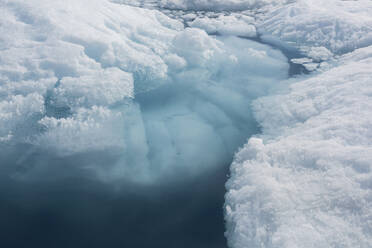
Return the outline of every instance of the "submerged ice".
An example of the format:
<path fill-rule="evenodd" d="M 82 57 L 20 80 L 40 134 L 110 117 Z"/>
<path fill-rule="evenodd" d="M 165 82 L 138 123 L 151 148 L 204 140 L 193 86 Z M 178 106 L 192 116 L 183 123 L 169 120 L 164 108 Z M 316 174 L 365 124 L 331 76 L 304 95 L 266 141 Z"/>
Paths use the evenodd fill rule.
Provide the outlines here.
<path fill-rule="evenodd" d="M 199 28 L 184 28 L 183 24 L 157 11 L 137 8 L 101 0 L 89 1 L 68 1 L 69 5 L 58 3 L 52 5 L 47 1 L 2 1 L 0 6 L 7 18 L 1 18 L 1 30 L 4 35 L 1 42 L 1 99 L 0 103 L 1 117 L 0 124 L 1 146 L 7 149 L 23 147 L 25 155 L 21 163 L 14 157 L 15 172 L 22 162 L 28 164 L 20 175 L 26 178 L 30 175 L 37 178 L 54 169 L 44 168 L 56 166 L 41 157 L 31 159 L 42 151 L 60 159 L 96 153 L 104 154 L 110 162 L 105 165 L 95 159 L 78 160 L 76 166 L 105 181 L 119 181 L 154 182 L 165 179 L 176 180 L 175 175 L 182 173 L 186 178 L 229 163 L 234 151 L 251 135 L 259 131 L 250 111 L 251 101 L 259 96 L 265 95 L 268 89 L 278 81 L 286 78 L 288 73 L 287 60 L 279 51 L 253 41 L 232 36 L 211 36 Z"/>

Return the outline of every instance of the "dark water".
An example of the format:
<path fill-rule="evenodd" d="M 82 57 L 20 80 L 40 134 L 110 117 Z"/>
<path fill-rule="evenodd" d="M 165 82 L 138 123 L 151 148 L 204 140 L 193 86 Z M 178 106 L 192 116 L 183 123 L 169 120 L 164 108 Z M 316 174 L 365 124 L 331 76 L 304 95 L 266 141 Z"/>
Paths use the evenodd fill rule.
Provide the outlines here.
<path fill-rule="evenodd" d="M 224 184 L 226 180 L 227 166 L 220 169 L 201 176 L 190 181 L 171 185 L 160 185 L 156 187 L 141 187 L 134 185 L 109 186 L 83 177 L 78 177 L 42 183 L 21 182 L 2 178 L 0 193 L 0 247 L 9 248 L 64 248 L 69 247 L 73 248 L 132 247 L 196 247 L 225 247 L 223 212 L 222 206 L 224 201 Z"/>

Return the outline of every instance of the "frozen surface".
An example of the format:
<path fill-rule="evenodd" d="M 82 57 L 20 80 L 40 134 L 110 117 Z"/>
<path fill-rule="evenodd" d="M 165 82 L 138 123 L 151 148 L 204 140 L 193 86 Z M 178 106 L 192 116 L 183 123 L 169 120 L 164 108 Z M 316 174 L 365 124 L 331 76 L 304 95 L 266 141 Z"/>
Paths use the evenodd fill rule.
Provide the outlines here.
<path fill-rule="evenodd" d="M 227 184 L 226 207 L 227 233 L 231 247 L 372 247 L 372 172 L 372 150 L 371 109 L 372 47 L 367 47 L 341 57 L 338 63 L 331 69 L 290 85 L 287 93 L 261 98 L 254 102 L 255 116 L 263 128 L 263 135 L 252 138 L 237 154 L 231 169 L 231 178 Z"/>

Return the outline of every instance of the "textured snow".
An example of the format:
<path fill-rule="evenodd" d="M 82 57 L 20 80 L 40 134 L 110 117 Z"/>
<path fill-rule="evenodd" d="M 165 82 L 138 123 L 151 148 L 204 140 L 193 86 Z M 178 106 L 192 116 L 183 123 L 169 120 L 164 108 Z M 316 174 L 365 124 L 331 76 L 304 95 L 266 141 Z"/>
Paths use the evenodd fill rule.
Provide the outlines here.
<path fill-rule="evenodd" d="M 333 68 L 316 74 L 307 79 L 290 84 L 288 92 L 258 99 L 254 103 L 255 115 L 263 129 L 263 135 L 252 138 L 237 154 L 231 168 L 231 178 L 227 184 L 226 207 L 227 235 L 230 247 L 372 247 L 372 163 L 372 118 L 370 112 L 372 108 L 371 87 L 372 69 L 372 45 L 342 56 Z"/>

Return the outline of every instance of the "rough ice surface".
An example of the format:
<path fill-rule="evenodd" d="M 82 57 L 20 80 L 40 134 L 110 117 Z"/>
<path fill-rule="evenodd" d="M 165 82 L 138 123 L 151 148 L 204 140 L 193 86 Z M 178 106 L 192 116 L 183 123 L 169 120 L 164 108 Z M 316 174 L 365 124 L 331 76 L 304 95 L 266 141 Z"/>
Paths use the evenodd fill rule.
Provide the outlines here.
<path fill-rule="evenodd" d="M 372 77 L 371 17 L 370 12 L 372 5 L 370 1 L 313 1 L 300 1 L 278 8 L 262 17 L 258 30 L 273 36 L 273 40 L 303 48 L 309 57 L 293 61 L 310 66 L 314 62 L 320 62 L 315 72 L 305 77 L 282 82 L 285 87 L 282 91 L 256 100 L 253 105 L 255 116 L 262 128 L 262 134 L 249 139 L 248 143 L 237 153 L 231 168 L 231 177 L 228 182 L 225 207 L 229 245 L 234 248 L 253 247 L 372 247 L 372 186 L 371 127 L 372 121 L 370 113 L 372 106 L 370 81 Z M 321 62 L 332 58 L 333 54 L 345 54 L 327 62 Z"/>
<path fill-rule="evenodd" d="M 236 148 L 244 143 L 247 137 L 258 131 L 256 123 L 250 112 L 251 100 L 266 93 L 269 87 L 288 76 L 287 59 L 279 51 L 253 41 L 236 37 L 254 31 L 249 18 L 218 18 L 217 28 L 223 36 L 214 37 L 197 28 L 184 28 L 184 24 L 167 16 L 156 10 L 133 7 L 104 0 L 57 2 L 53 4 L 45 0 L 27 1 L 0 1 L 0 7 L 5 18 L 1 18 L 0 31 L 4 34 L 1 39 L 0 66 L 1 75 L 0 96 L 0 134 L 2 147 L 28 145 L 30 150 L 23 160 L 28 162 L 36 154 L 42 151 L 61 158 L 103 151 L 112 162 L 106 165 L 99 165 L 93 160 L 76 165 L 92 171 L 103 181 L 131 180 L 141 182 L 154 182 L 165 178 L 173 178 L 176 172 L 194 176 L 214 167 L 229 163 Z M 42 171 L 36 167 L 47 162 L 39 161 L 34 165 L 28 165 L 29 170 Z M 242 23 L 237 29 L 231 29 L 234 22 Z M 200 152 L 207 147 L 209 152 Z"/>

